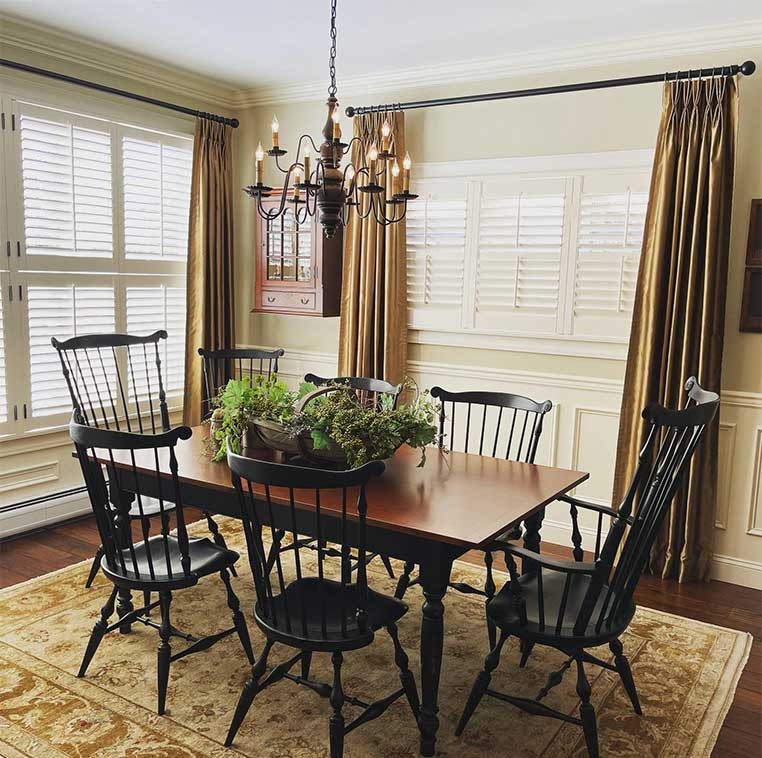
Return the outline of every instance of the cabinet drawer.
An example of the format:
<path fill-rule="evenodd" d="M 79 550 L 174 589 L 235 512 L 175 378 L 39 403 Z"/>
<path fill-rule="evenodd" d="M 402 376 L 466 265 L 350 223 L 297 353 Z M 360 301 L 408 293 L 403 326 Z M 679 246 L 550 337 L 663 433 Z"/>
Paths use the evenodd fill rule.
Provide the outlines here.
<path fill-rule="evenodd" d="M 273 290 L 262 290 L 261 297 L 261 308 L 264 310 L 277 310 L 300 311 L 310 312 L 315 310 L 316 302 L 316 297 L 314 292 L 293 292 Z"/>

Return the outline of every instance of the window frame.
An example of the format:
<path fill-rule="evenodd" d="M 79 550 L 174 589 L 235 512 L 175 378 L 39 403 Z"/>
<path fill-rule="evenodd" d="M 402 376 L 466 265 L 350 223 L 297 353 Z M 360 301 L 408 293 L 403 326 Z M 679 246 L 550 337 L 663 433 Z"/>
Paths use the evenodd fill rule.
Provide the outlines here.
<path fill-rule="evenodd" d="M 448 181 L 466 182 L 467 214 L 466 248 L 464 259 L 464 292 L 459 325 L 440 328 L 416 325 L 411 308 L 408 308 L 408 341 L 414 344 L 524 352 L 540 352 L 568 356 L 627 360 L 627 338 L 571 334 L 574 315 L 575 276 L 579 215 L 582 190 L 582 176 L 586 174 L 611 175 L 651 172 L 653 149 L 626 150 L 562 155 L 472 160 L 421 164 L 415 172 L 412 191 L 424 196 L 428 186 L 437 187 Z M 483 182 L 507 177 L 510 181 L 554 179 L 566 181 L 567 191 L 559 285 L 559 302 L 555 331 L 528 334 L 517 329 L 498 330 L 475 326 L 475 293 L 479 229 L 471 210 L 479 204 Z"/>
<path fill-rule="evenodd" d="M 6 129 L 0 133 L 0 150 L 3 158 L 0 176 L 0 226 L 6 233 L 0 241 L 0 283 L 3 293 L 5 352 L 20 357 L 6 366 L 7 422 L 0 422 L 0 442 L 46 434 L 65 428 L 69 420 L 69 413 L 33 418 L 31 410 L 30 354 L 28 336 L 27 286 L 32 284 L 60 280 L 76 285 L 113 281 L 115 306 L 114 319 L 117 332 L 126 330 L 126 287 L 136 280 L 150 284 L 172 284 L 185 281 L 187 260 L 155 261 L 127 258 L 125 254 L 123 216 L 122 135 L 143 135 L 148 139 L 154 135 L 171 144 L 187 145 L 192 149 L 195 125 L 193 120 L 83 92 L 77 89 L 51 85 L 23 75 L 13 73 L 3 80 L 0 96 L 0 107 L 6 118 Z M 21 162 L 20 113 L 26 109 L 42 116 L 47 109 L 54 120 L 62 110 L 84 126 L 100 123 L 111 134 L 112 230 L 112 257 L 106 258 L 26 255 Z M 182 407 L 182 394 L 177 392 L 170 403 L 172 412 Z M 6 243 L 11 241 L 11 252 L 19 241 L 20 255 L 6 256 Z M 14 302 L 8 303 L 8 287 L 12 288 Z M 18 421 L 13 421 L 13 405 L 18 407 Z M 23 404 L 27 405 L 27 419 L 23 417 Z"/>

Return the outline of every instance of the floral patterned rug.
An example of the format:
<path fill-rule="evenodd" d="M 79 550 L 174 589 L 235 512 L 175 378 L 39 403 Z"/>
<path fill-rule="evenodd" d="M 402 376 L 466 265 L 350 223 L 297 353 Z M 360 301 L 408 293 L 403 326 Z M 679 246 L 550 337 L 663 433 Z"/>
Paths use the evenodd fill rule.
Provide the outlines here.
<path fill-rule="evenodd" d="M 323 758 L 328 755 L 328 703 L 305 688 L 284 680 L 259 694 L 231 749 L 222 745 L 248 666 L 236 636 L 230 636 L 208 650 L 173 663 L 166 716 L 156 716 L 156 630 L 137 624 L 130 635 L 110 634 L 105 638 L 84 679 L 75 678 L 89 633 L 110 587 L 101 577 L 89 591 L 83 589 L 89 563 L 82 563 L 0 591 L 0 755 L 6 757 L 63 758 L 198 758 L 244 756 L 255 758 Z M 709 756 L 750 650 L 751 635 L 640 607 L 623 641 L 639 691 L 645 716 L 636 717 L 614 673 L 589 667 L 603 756 L 658 756 L 680 758 Z M 438 755 L 444 757 L 504 755 L 555 758 L 586 755 L 581 730 L 573 725 L 527 714 L 494 699 L 485 698 L 461 739 L 454 738 L 453 730 L 487 649 L 480 598 L 450 592 L 445 599 L 445 647 L 441 686 Z M 349 757 L 406 758 L 417 755 L 418 731 L 403 697 L 379 719 L 349 734 L 344 752 Z M 372 646 L 344 656 L 345 691 L 370 701 L 399 687 L 389 636 L 380 633 Z M 208 577 L 196 587 L 176 593 L 172 606 L 176 626 L 201 634 L 230 626 L 223 585 L 216 577 Z M 519 670 L 517 645 L 510 639 L 493 680 L 494 689 L 533 697 L 563 657 L 555 651 L 537 647 L 525 669 Z M 400 623 L 401 637 L 417 677 L 421 594 L 416 586 L 406 596 L 412 609 Z M 244 606 L 256 651 L 263 641 L 249 615 L 254 586 L 244 557 L 234 586 Z M 547 698 L 548 704 L 571 713 L 577 709 L 573 675 L 569 675 Z M 245 555 L 243 533 L 237 521 L 219 519 L 230 545 Z M 374 588 L 392 593 L 394 586 L 378 560 L 371 564 L 370 579 Z M 315 655 L 312 678 L 330 681 L 330 656 Z M 461 562 L 454 567 L 457 579 L 480 583 L 480 569 Z M 271 665 L 285 659 L 289 651 L 276 645 L 270 658 Z M 185 644 L 173 640 L 175 652 Z"/>

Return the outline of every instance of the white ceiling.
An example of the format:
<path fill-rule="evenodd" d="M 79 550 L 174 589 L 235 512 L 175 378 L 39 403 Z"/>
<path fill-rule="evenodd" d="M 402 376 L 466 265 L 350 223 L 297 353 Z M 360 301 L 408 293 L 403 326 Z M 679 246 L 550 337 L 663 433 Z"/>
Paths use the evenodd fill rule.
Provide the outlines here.
<path fill-rule="evenodd" d="M 548 0 L 542 3 L 513 0 L 339 0 L 337 78 L 367 73 L 480 58 L 585 45 L 762 19 L 762 1 L 754 0 Z M 166 63 L 240 87 L 260 87 L 326 79 L 330 0 L 25 0 L 0 0 L 1 12 Z"/>

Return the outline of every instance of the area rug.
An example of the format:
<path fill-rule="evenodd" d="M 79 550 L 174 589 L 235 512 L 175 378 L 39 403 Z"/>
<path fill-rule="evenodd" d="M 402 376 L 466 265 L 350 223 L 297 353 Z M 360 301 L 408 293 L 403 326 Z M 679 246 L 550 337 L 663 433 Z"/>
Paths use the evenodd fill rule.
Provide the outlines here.
<path fill-rule="evenodd" d="M 166 716 L 156 716 L 156 630 L 137 624 L 130 635 L 110 634 L 104 640 L 84 680 L 75 677 L 89 632 L 109 589 L 101 577 L 90 590 L 83 589 L 89 561 L 0 591 L 0 756 L 9 757 L 60 758 L 198 758 L 244 756 L 255 758 L 325 758 L 328 754 L 328 703 L 313 693 L 286 680 L 258 695 L 231 749 L 222 745 L 238 695 L 249 669 L 235 635 L 206 651 L 177 661 L 172 667 Z M 709 756 L 750 651 L 751 635 L 640 607 L 623 641 L 639 691 L 645 715 L 636 717 L 615 674 L 590 666 L 602 756 L 658 756 L 680 758 Z M 527 715 L 504 703 L 485 697 L 462 738 L 454 738 L 454 727 L 487 649 L 482 604 L 478 597 L 449 592 L 445 600 L 445 645 L 440 697 L 439 757 L 504 755 L 555 758 L 587 755 L 580 728 L 559 721 Z M 404 699 L 396 702 L 381 718 L 351 733 L 346 740 L 345 756 L 399 758 L 418 755 L 418 731 Z M 380 633 L 373 646 L 344 656 L 345 691 L 368 702 L 398 687 L 391 642 Z M 211 576 L 194 588 L 176 593 L 172 606 L 176 626 L 202 634 L 230 625 L 222 582 Z M 563 659 L 558 652 L 537 647 L 525 669 L 518 669 L 518 647 L 509 640 L 492 683 L 495 689 L 533 696 Z M 421 594 L 413 587 L 406 596 L 412 609 L 399 625 L 417 679 Z M 568 713 L 577 712 L 573 673 L 546 698 L 549 704 Z M 234 586 L 249 616 L 254 586 L 244 557 Z M 245 555 L 243 534 L 239 522 L 219 519 L 229 544 Z M 369 567 L 372 586 L 391 593 L 394 586 L 378 560 Z M 459 562 L 454 569 L 457 580 L 480 584 L 480 568 Z M 330 656 L 315 655 L 312 677 L 330 682 Z M 289 651 L 276 645 L 269 662 L 284 660 Z M 260 650 L 263 639 L 249 618 L 254 645 Z M 173 640 L 176 651 L 184 644 Z"/>

